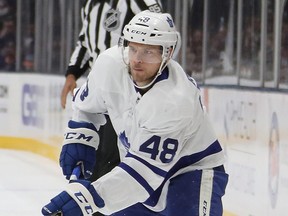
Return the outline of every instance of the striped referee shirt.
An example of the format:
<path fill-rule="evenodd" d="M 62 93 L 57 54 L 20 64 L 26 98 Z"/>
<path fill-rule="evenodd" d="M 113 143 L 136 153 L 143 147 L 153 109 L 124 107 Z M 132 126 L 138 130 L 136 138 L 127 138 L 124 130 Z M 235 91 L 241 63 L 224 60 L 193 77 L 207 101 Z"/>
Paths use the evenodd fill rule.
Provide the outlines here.
<path fill-rule="evenodd" d="M 133 18 L 135 14 L 147 9 L 154 12 L 161 12 L 162 9 L 160 0 L 87 0 L 81 10 L 82 22 L 82 27 L 76 47 L 73 52 L 70 61 L 66 74 L 73 74 L 77 79 L 89 70 L 99 54 L 105 50 L 117 44 L 120 36 L 125 25 Z"/>

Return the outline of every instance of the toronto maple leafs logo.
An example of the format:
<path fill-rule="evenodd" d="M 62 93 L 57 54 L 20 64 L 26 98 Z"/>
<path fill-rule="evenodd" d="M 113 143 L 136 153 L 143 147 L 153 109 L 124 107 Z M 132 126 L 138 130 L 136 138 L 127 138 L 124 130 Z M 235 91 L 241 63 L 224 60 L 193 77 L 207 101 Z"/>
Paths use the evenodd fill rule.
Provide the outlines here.
<path fill-rule="evenodd" d="M 173 21 L 170 17 L 167 17 L 167 20 L 166 20 L 171 28 L 174 26 Z"/>
<path fill-rule="evenodd" d="M 125 131 L 124 131 L 120 133 L 119 138 L 121 142 L 127 151 L 129 150 L 130 146 L 130 144 L 126 135 Z"/>
<path fill-rule="evenodd" d="M 88 95 L 89 91 L 88 83 L 88 80 L 87 80 L 85 89 L 83 90 L 80 96 L 80 98 L 83 102 L 84 100 Z"/>
<path fill-rule="evenodd" d="M 106 12 L 105 16 L 104 25 L 104 29 L 109 32 L 110 32 L 118 28 L 120 24 L 120 16 L 121 12 L 118 10 L 116 10 L 112 8 Z"/>

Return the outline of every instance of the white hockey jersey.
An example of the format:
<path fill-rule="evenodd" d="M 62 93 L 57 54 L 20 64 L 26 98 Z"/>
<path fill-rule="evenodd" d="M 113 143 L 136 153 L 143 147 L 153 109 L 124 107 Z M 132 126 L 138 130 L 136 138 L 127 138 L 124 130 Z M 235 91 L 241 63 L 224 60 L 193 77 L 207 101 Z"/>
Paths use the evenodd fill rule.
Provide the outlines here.
<path fill-rule="evenodd" d="M 102 113 L 108 112 L 113 125 L 127 152 L 126 156 L 122 159 L 120 164 L 110 172 L 93 183 L 96 190 L 105 202 L 105 207 L 98 211 L 106 214 L 110 214 L 141 201 L 148 207 L 158 212 L 165 208 L 165 199 L 170 179 L 181 173 L 197 169 L 207 169 L 219 166 L 224 163 L 224 153 L 211 127 L 201 103 L 200 92 L 193 79 L 189 78 L 177 62 L 170 60 L 167 67 L 151 89 L 143 95 L 140 94 L 130 77 L 127 70 L 127 65 L 123 62 L 120 49 L 116 45 L 99 55 L 89 75 L 87 83 L 80 88 L 74 99 L 74 110 L 73 121 L 88 121 L 98 125 L 93 116 Z"/>

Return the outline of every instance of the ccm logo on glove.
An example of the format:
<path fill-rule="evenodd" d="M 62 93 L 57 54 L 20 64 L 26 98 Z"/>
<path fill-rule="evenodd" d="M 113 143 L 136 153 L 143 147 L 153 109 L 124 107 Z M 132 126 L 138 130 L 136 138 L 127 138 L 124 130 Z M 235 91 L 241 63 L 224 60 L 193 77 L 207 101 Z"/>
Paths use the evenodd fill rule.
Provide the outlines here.
<path fill-rule="evenodd" d="M 78 134 L 74 132 L 70 132 L 65 134 L 65 139 L 72 139 L 81 140 L 81 139 L 85 140 L 89 142 L 93 137 L 94 136 L 86 136 L 86 135 L 81 133 L 79 134 Z"/>
<path fill-rule="evenodd" d="M 78 193 L 74 193 L 74 195 L 78 200 L 80 202 L 84 204 L 85 206 L 84 208 L 87 214 L 92 214 L 93 212 L 93 210 L 91 206 L 88 202 L 84 195 L 80 192 L 76 192 Z M 85 205 L 86 204 L 88 205 Z"/>

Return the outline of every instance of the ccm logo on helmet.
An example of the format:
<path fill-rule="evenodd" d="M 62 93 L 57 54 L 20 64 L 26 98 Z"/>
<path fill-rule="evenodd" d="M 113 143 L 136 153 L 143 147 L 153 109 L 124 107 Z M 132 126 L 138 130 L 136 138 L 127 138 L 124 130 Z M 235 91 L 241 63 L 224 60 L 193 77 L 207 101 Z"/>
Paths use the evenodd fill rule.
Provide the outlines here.
<path fill-rule="evenodd" d="M 146 35 L 148 33 L 144 32 L 137 30 L 131 30 L 131 33 L 142 35 Z"/>

